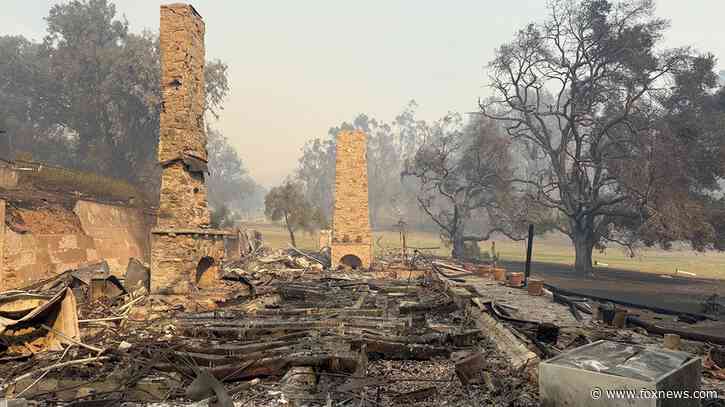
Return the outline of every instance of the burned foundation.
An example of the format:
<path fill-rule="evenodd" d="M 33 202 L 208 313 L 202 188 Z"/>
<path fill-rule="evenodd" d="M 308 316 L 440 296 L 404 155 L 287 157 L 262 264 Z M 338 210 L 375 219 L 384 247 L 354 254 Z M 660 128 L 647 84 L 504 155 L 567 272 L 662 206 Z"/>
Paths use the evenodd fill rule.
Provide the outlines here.
<path fill-rule="evenodd" d="M 336 166 L 336 173 L 332 230 L 331 253 L 331 260 L 333 268 L 342 264 L 355 268 L 369 268 L 372 261 L 372 238 L 369 219 L 367 163 L 367 155 L 366 150 L 367 136 L 361 131 L 343 131 L 337 135 Z"/>
<path fill-rule="evenodd" d="M 205 179 L 207 164 L 206 135 L 204 125 L 204 38 L 205 26 L 202 18 L 192 6 L 183 4 L 161 5 L 160 33 L 162 108 L 160 115 L 160 131 L 158 155 L 162 173 L 158 220 L 151 237 L 151 291 L 155 293 L 183 294 L 198 286 L 202 280 L 207 280 L 206 271 L 212 272 L 225 256 L 225 239 L 237 239 L 236 233 L 209 229 L 210 220 Z"/>

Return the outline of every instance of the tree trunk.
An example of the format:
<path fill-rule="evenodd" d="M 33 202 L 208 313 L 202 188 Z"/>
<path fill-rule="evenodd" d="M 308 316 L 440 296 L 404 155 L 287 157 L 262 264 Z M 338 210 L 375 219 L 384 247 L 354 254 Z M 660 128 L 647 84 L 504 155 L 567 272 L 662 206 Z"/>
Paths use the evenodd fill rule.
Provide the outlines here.
<path fill-rule="evenodd" d="M 463 233 L 454 233 L 452 237 L 453 248 L 452 255 L 453 258 L 460 260 L 464 259 L 464 255 L 465 251 L 464 248 L 465 244 Z"/>
<path fill-rule="evenodd" d="M 574 268 L 576 272 L 584 275 L 593 273 L 592 261 L 593 243 L 593 238 L 590 233 L 585 232 L 573 233 L 571 237 L 574 244 L 575 250 L 575 264 Z"/>
<path fill-rule="evenodd" d="M 289 223 L 287 214 L 286 212 L 284 216 L 285 220 L 285 225 L 289 233 L 292 246 L 296 247 L 296 243 L 293 229 Z"/>
<path fill-rule="evenodd" d="M 297 246 L 296 243 L 294 233 L 292 229 L 288 227 L 288 229 L 292 246 L 296 247 Z"/>

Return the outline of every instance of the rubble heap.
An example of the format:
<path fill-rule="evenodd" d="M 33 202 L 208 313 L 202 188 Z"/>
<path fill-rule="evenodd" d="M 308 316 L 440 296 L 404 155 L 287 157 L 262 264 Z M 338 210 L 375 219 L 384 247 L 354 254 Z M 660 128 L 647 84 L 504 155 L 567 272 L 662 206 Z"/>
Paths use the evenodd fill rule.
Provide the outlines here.
<path fill-rule="evenodd" d="M 82 334 L 61 343 L 56 352 L 38 348 L 9 354 L 2 360 L 9 366 L 2 378 L 6 396 L 32 399 L 46 406 L 79 400 L 103 400 L 108 403 L 139 405 L 171 399 L 182 405 L 209 398 L 243 401 L 249 405 L 342 405 L 369 400 L 377 405 L 397 405 L 414 402 L 418 405 L 436 405 L 441 400 L 504 400 L 512 390 L 535 406 L 535 390 L 529 382 L 514 372 L 498 379 L 478 374 L 483 365 L 505 370 L 505 359 L 447 294 L 432 286 L 430 280 L 379 280 L 360 272 L 330 271 L 297 250 L 270 252 L 261 248 L 254 256 L 224 265 L 223 284 L 229 289 L 226 299 L 210 307 L 206 302 L 177 302 L 177 297 L 147 295 L 142 287 L 135 293 L 107 291 L 91 295 L 91 277 L 87 284 L 72 276 L 97 275 L 99 267 L 89 274 L 74 272 L 30 289 L 26 293 L 65 290 L 79 298 L 78 321 Z M 485 363 L 468 368 L 464 361 L 486 354 Z"/>
<path fill-rule="evenodd" d="M 114 278 L 103 263 L 66 273 L 18 291 L 0 293 L 0 313 L 3 322 L 0 382 L 6 397 L 21 398 L 40 405 L 195 406 L 275 406 L 414 405 L 425 406 L 454 405 L 533 406 L 539 404 L 538 363 L 602 339 L 645 347 L 662 347 L 662 339 L 640 327 L 616 328 L 596 303 L 555 292 L 516 288 L 495 280 L 489 266 L 454 263 L 449 259 L 419 257 L 413 271 L 396 257 L 381 259 L 383 270 L 365 272 L 348 268 L 331 269 L 327 254 L 291 249 L 270 251 L 256 239 L 250 239 L 245 257 L 222 263 L 217 281 L 184 297 L 149 294 L 143 278 L 130 289 L 125 287 L 147 266 L 131 261 L 125 282 Z M 722 347 L 683 339 L 680 349 L 703 358 L 704 388 L 722 390 L 725 377 Z M 632 310 L 631 315 L 647 321 L 646 314 Z"/>

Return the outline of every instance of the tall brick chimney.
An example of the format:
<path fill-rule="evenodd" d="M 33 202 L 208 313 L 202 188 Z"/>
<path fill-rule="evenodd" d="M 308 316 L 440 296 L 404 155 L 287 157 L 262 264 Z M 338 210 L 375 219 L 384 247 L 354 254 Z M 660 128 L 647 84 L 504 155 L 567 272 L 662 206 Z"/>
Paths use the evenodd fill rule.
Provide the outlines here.
<path fill-rule="evenodd" d="M 369 216 L 367 162 L 367 136 L 361 131 L 342 131 L 337 135 L 336 158 L 336 166 L 332 231 L 331 258 L 333 267 L 344 264 L 354 267 L 369 268 L 372 261 L 372 239 Z"/>
<path fill-rule="evenodd" d="M 207 203 L 207 190 L 204 179 L 207 168 L 206 135 L 204 125 L 204 23 L 201 17 L 191 5 L 181 4 L 161 5 L 160 12 L 160 37 L 162 108 L 160 115 L 160 131 L 158 157 L 162 170 L 159 209 L 156 227 L 151 231 L 150 276 L 151 292 L 155 294 L 168 294 L 185 295 L 206 284 L 219 280 L 218 266 L 227 254 L 225 241 L 237 235 L 230 231 L 209 229 L 210 215 Z"/>
<path fill-rule="evenodd" d="M 205 51 L 204 46 L 205 25 L 202 18 L 191 5 L 177 3 L 160 6 L 160 39 L 162 107 L 160 115 L 160 130 L 158 156 L 162 171 L 158 227 L 204 227 L 210 224 L 210 215 L 207 203 L 207 190 L 204 179 L 207 161 L 206 136 L 203 116 L 205 95 L 204 78 Z"/>

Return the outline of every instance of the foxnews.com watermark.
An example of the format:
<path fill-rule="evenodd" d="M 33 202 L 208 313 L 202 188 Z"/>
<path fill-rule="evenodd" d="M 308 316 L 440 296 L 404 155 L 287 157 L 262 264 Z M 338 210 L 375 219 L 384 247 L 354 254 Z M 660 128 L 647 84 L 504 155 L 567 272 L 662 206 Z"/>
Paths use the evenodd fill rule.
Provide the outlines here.
<path fill-rule="evenodd" d="M 607 400 L 642 399 L 656 400 L 673 399 L 705 399 L 718 398 L 718 392 L 714 390 L 697 390 L 693 391 L 683 390 L 664 390 L 642 389 L 603 389 L 599 387 L 594 387 L 591 391 L 591 396 L 593 400 L 598 400 L 602 399 Z"/>

